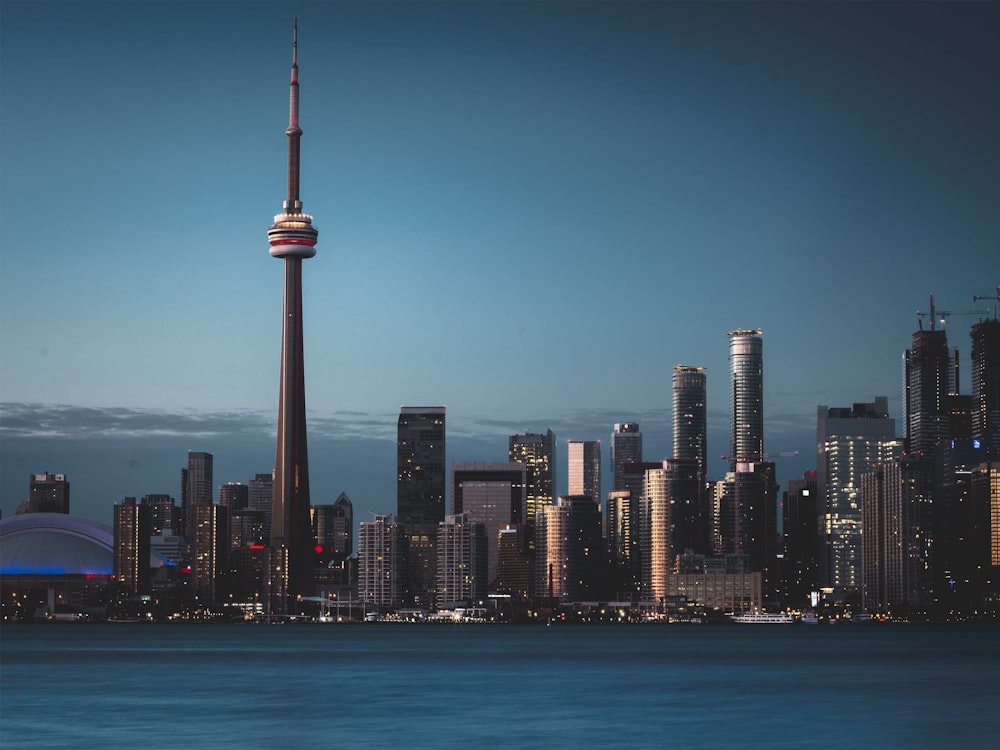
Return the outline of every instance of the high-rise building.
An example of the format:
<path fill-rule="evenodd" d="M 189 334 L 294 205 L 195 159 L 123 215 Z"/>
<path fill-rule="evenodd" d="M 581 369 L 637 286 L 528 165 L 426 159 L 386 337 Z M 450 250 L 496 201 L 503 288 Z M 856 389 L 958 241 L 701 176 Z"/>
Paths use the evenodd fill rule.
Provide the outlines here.
<path fill-rule="evenodd" d="M 288 140 L 287 196 L 282 209 L 268 230 L 269 254 L 284 263 L 284 295 L 273 507 L 267 569 L 268 605 L 271 613 L 286 613 L 298 596 L 311 594 L 313 587 L 313 563 L 304 376 L 302 284 L 302 261 L 314 256 L 318 233 L 309 215 L 303 213 L 300 197 L 300 143 L 302 132 L 299 123 L 299 94 L 296 23 L 293 32 L 293 50 L 291 71 L 289 123 L 286 133 Z"/>
<path fill-rule="evenodd" d="M 436 537 L 437 549 L 437 570 L 436 593 L 438 607 L 450 609 L 455 607 L 474 604 L 484 600 L 487 593 L 487 530 L 485 524 L 474 521 L 468 514 L 448 515 L 439 525 Z"/>
<path fill-rule="evenodd" d="M 594 590 L 603 565 L 604 555 L 601 536 L 601 516 L 599 507 L 589 495 L 560 496 L 555 505 L 545 506 L 539 515 L 536 530 L 536 597 L 572 601 L 586 600 Z"/>
<path fill-rule="evenodd" d="M 661 600 L 666 594 L 666 576 L 672 572 L 674 552 L 671 535 L 671 507 L 668 484 L 668 471 L 662 464 L 654 469 L 650 469 L 645 472 L 645 486 L 641 503 L 640 542 L 642 550 L 642 567 L 641 590 L 644 599 L 656 601 Z"/>
<path fill-rule="evenodd" d="M 637 524 L 638 519 L 632 514 L 632 494 L 630 490 L 613 490 L 607 493 L 606 508 L 605 534 L 607 543 L 609 561 L 613 568 L 620 567 L 628 571 L 633 544 L 633 535 L 638 531 Z"/>
<path fill-rule="evenodd" d="M 821 586 L 834 588 L 839 597 L 861 587 L 861 476 L 875 466 L 899 455 L 901 447 L 895 436 L 895 421 L 889 417 L 887 397 L 877 395 L 871 403 L 860 402 L 848 407 L 829 407 L 821 404 L 817 409 L 816 508 L 818 515 L 814 522 L 818 541 L 819 565 L 818 582 Z"/>
<path fill-rule="evenodd" d="M 518 599 L 523 600 L 531 596 L 534 586 L 530 559 L 526 552 L 523 540 L 524 528 L 509 527 L 499 531 L 497 540 L 498 556 L 498 571 L 493 586 L 498 594 L 506 594 Z"/>
<path fill-rule="evenodd" d="M 368 610 L 386 612 L 401 606 L 403 599 L 402 565 L 405 541 L 400 527 L 393 515 L 375 515 L 370 522 L 360 522 L 358 536 L 358 595 Z"/>
<path fill-rule="evenodd" d="M 445 513 L 446 480 L 445 457 L 445 407 L 404 407 L 400 411 L 397 430 L 397 518 L 401 524 L 437 524 L 444 520 Z"/>
<path fill-rule="evenodd" d="M 114 544 L 113 548 L 115 580 L 124 594 L 134 597 L 150 593 L 151 551 L 151 511 L 149 507 L 137 503 L 135 497 L 129 497 L 114 506 Z"/>
<path fill-rule="evenodd" d="M 789 480 L 782 504 L 783 518 L 783 576 L 782 599 L 787 606 L 805 608 L 812 592 L 818 589 L 818 538 L 816 533 L 818 489 L 817 472 L 811 470 L 805 472 L 802 478 Z"/>
<path fill-rule="evenodd" d="M 246 509 L 249 504 L 249 486 L 236 482 L 230 482 L 219 487 L 219 504 L 226 508 L 229 514 Z"/>
<path fill-rule="evenodd" d="M 147 494 L 140 500 L 141 504 L 150 508 L 151 516 L 151 535 L 162 535 L 165 529 L 179 530 L 178 525 L 178 511 L 174 498 L 167 494 Z"/>
<path fill-rule="evenodd" d="M 405 599 L 410 606 L 431 608 L 435 600 L 433 591 L 436 580 L 436 536 L 438 524 L 445 518 L 446 481 L 445 446 L 446 431 L 445 407 L 404 407 L 400 409 L 397 430 L 397 517 L 406 539 L 405 574 Z"/>
<path fill-rule="evenodd" d="M 555 459 L 554 445 L 555 437 L 550 428 L 545 434 L 531 433 L 512 435 L 509 439 L 509 461 L 524 464 L 526 472 L 526 503 L 524 516 L 526 533 L 522 537 L 527 549 L 534 549 L 534 530 L 537 514 L 542 507 L 552 504 L 555 497 L 554 493 Z"/>
<path fill-rule="evenodd" d="M 40 512 L 69 514 L 70 496 L 70 486 L 65 474 L 57 474 L 44 473 L 30 475 L 29 482 L 29 499 L 19 505 L 16 511 L 17 515 Z"/>
<path fill-rule="evenodd" d="M 508 463 L 473 462 L 452 464 L 452 493 L 454 515 L 466 515 L 469 521 L 484 524 L 488 551 L 487 585 L 497 576 L 499 560 L 497 542 L 498 534 L 501 529 L 522 524 L 525 502 L 526 468 L 521 463 Z M 439 591 L 438 600 L 442 597 Z"/>
<path fill-rule="evenodd" d="M 326 555 L 329 559 L 342 561 L 353 553 L 353 506 L 347 494 L 342 491 L 333 505 L 315 505 L 311 508 L 313 532 L 313 538 L 315 545 L 323 550 L 320 554 Z"/>
<path fill-rule="evenodd" d="M 921 329 L 913 333 L 911 347 L 903 352 L 903 424 L 905 449 L 912 453 L 930 453 L 932 449 L 948 440 L 950 436 L 949 414 L 947 396 L 958 392 L 958 352 L 948 347 L 945 331 L 935 329 L 933 316 L 930 330 Z"/>
<path fill-rule="evenodd" d="M 923 609 L 932 603 L 933 592 L 932 586 L 934 534 L 933 525 L 933 473 L 925 467 L 932 459 L 922 454 L 911 454 L 887 462 L 862 475 L 862 599 L 865 610 L 871 613 L 888 613 L 899 607 Z"/>
<path fill-rule="evenodd" d="M 678 459 L 697 459 L 703 482 L 707 474 L 707 421 L 706 398 L 706 376 L 703 367 L 679 365 L 674 368 L 673 383 L 673 458 Z"/>
<path fill-rule="evenodd" d="M 615 423 L 612 435 L 610 454 L 612 468 L 613 480 L 612 490 L 619 490 L 624 489 L 624 466 L 630 462 L 642 462 L 642 434 L 637 423 Z"/>
<path fill-rule="evenodd" d="M 988 460 L 1000 460 L 1000 320 L 994 319 L 979 322 L 971 328 L 970 334 L 972 341 L 971 347 L 972 413 L 972 438 L 981 441 L 985 448 Z"/>
<path fill-rule="evenodd" d="M 227 569 L 229 546 L 229 527 L 226 509 L 220 505 L 210 502 L 194 505 L 194 532 L 192 548 L 192 571 L 193 593 L 196 602 L 202 605 L 212 605 L 218 601 L 220 575 Z"/>
<path fill-rule="evenodd" d="M 777 535 L 777 496 L 778 488 L 775 477 L 775 465 L 771 462 L 744 463 L 736 463 L 735 471 L 729 472 L 723 481 L 716 483 L 713 533 L 718 552 L 722 554 L 744 556 L 749 571 L 762 573 L 762 584 L 765 597 L 775 594 L 779 582 L 776 577 L 777 556 L 780 545 Z"/>
<path fill-rule="evenodd" d="M 187 467 L 182 469 L 181 494 L 181 509 L 184 525 L 184 532 L 189 541 L 193 541 L 194 533 L 194 506 L 200 503 L 213 503 L 213 470 L 214 458 L 212 453 L 189 451 L 187 455 Z"/>
<path fill-rule="evenodd" d="M 260 513 L 263 520 L 263 539 L 268 542 L 271 537 L 271 521 L 273 509 L 273 475 L 269 473 L 258 473 L 248 482 L 248 510 Z"/>
<path fill-rule="evenodd" d="M 973 470 L 971 478 L 971 494 L 976 516 L 976 529 L 972 543 L 976 547 L 978 564 L 986 573 L 987 580 L 983 582 L 986 587 L 993 586 L 994 608 L 1000 594 L 1000 462 L 986 462 L 978 466 Z"/>
<path fill-rule="evenodd" d="M 763 460 L 763 382 L 762 331 L 758 329 L 738 329 L 729 332 L 730 397 L 730 444 L 729 451 L 730 471 L 736 471 L 736 463 L 754 463 Z"/>
<path fill-rule="evenodd" d="M 570 496 L 584 495 L 590 497 L 599 507 L 602 501 L 600 472 L 601 468 L 600 441 L 581 441 L 569 440 L 568 445 L 568 487 Z"/>

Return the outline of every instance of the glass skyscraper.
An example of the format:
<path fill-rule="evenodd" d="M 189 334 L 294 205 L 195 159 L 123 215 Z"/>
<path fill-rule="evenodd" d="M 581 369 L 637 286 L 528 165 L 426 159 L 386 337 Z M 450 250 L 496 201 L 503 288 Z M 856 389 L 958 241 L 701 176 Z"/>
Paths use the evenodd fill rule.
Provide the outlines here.
<path fill-rule="evenodd" d="M 674 368 L 673 383 L 673 458 L 678 459 L 694 459 L 698 461 L 703 481 L 707 473 L 707 428 L 706 405 L 706 376 L 703 367 L 679 365 Z"/>
<path fill-rule="evenodd" d="M 729 332 L 730 396 L 730 442 L 729 453 L 730 471 L 735 471 L 737 462 L 759 462 L 763 460 L 763 370 L 761 329 L 738 329 Z"/>

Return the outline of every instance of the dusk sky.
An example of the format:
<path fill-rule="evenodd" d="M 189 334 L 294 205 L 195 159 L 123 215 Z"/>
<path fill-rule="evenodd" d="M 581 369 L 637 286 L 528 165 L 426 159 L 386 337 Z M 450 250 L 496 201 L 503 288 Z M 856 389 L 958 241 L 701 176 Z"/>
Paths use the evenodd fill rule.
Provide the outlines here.
<path fill-rule="evenodd" d="M 900 417 L 901 355 L 932 292 L 944 310 L 993 309 L 971 295 L 993 293 L 1000 278 L 1000 6 L 996 3 L 251 3 L 4 2 L 0 7 L 0 506 L 6 519 L 27 496 L 30 472 L 65 472 L 72 483 L 72 513 L 108 523 L 117 499 L 165 491 L 177 498 L 188 449 L 214 452 L 216 485 L 273 469 L 283 265 L 269 256 L 266 232 L 284 197 L 292 18 L 299 16 L 303 203 L 320 231 L 317 256 L 304 264 L 305 348 L 312 502 L 330 503 L 347 491 L 360 521 L 371 511 L 395 512 L 395 426 L 400 405 L 447 405 L 447 461 L 506 460 L 508 434 L 552 428 L 562 445 L 557 486 L 565 490 L 565 440 L 608 439 L 614 422 L 639 421 L 648 461 L 670 455 L 671 375 L 677 363 L 707 367 L 710 477 L 722 478 L 728 446 L 728 339 L 732 328 L 764 329 L 765 451 L 801 451 L 777 465 L 781 486 L 814 465 L 816 404 L 845 405 L 886 394 L 893 417 Z M 949 341 L 961 351 L 962 392 L 969 393 L 969 315 L 948 319 Z"/>

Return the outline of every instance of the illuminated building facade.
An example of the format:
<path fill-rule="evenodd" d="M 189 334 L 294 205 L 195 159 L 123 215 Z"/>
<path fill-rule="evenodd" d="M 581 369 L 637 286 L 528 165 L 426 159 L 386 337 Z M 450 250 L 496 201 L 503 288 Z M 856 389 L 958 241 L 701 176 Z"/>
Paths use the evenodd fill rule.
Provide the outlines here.
<path fill-rule="evenodd" d="M 405 540 L 400 527 L 393 515 L 375 515 L 370 522 L 360 522 L 358 532 L 358 596 L 369 611 L 387 612 L 401 606 L 403 602 L 403 584 L 402 575 Z"/>
<path fill-rule="evenodd" d="M 192 577 L 194 600 L 201 605 L 212 605 L 218 601 L 220 575 L 227 569 L 229 548 L 228 525 L 228 517 L 225 507 L 209 502 L 194 506 L 194 522 L 195 526 L 192 549 Z"/>
<path fill-rule="evenodd" d="M 576 496 L 583 495 L 591 498 L 596 504 L 600 505 L 602 500 L 600 487 L 601 483 L 601 464 L 600 441 L 579 441 L 569 440 L 568 445 L 568 487 L 570 496 Z"/>
<path fill-rule="evenodd" d="M 152 529 L 151 535 L 161 535 L 165 529 L 171 529 L 179 532 L 178 521 L 178 511 L 174 498 L 167 494 L 148 494 L 141 498 L 140 503 L 150 509 Z"/>
<path fill-rule="evenodd" d="M 129 497 L 114 506 L 114 576 L 121 592 L 133 597 L 150 593 L 151 511 L 149 507 L 137 503 L 135 497 Z"/>
<path fill-rule="evenodd" d="M 184 524 L 183 531 L 189 542 L 193 540 L 194 536 L 195 513 L 193 508 L 200 503 L 213 503 L 213 476 L 214 458 L 212 453 L 189 451 L 187 455 L 187 468 L 182 468 L 181 489 L 181 512 Z"/>
<path fill-rule="evenodd" d="M 763 460 L 763 382 L 762 331 L 758 329 L 738 329 L 729 332 L 730 400 L 730 444 L 729 449 L 730 471 L 736 471 L 736 463 L 754 463 Z"/>
<path fill-rule="evenodd" d="M 547 598 L 564 601 L 580 601 L 590 597 L 602 568 L 604 555 L 601 534 L 601 516 L 599 507 L 589 495 L 560 496 L 555 505 L 544 507 L 539 515 L 536 530 L 536 598 Z"/>
<path fill-rule="evenodd" d="M 554 493 L 555 459 L 554 445 L 555 437 L 550 428 L 545 434 L 529 432 L 510 436 L 508 457 L 509 461 L 524 464 L 526 473 L 525 512 L 524 516 L 526 533 L 522 536 L 526 549 L 532 550 L 534 546 L 534 528 L 538 512 L 544 507 L 553 503 L 555 497 Z"/>
<path fill-rule="evenodd" d="M 860 402 L 848 407 L 817 406 L 817 425 L 816 491 L 818 495 L 816 528 L 819 558 L 818 582 L 821 586 L 833 588 L 840 596 L 861 587 L 861 476 L 879 464 L 887 462 L 900 454 L 902 446 L 895 436 L 895 420 L 889 418 L 887 397 L 877 395 L 871 403 Z"/>
<path fill-rule="evenodd" d="M 911 347 L 903 352 L 903 423 L 905 448 L 908 452 L 929 454 L 936 445 L 945 443 L 950 438 L 949 410 L 947 400 L 948 395 L 958 393 L 958 352 L 948 347 L 945 330 L 935 330 L 932 320 L 931 330 L 919 330 L 913 333 Z"/>
<path fill-rule="evenodd" d="M 487 530 L 485 524 L 475 521 L 467 514 L 449 515 L 439 526 L 436 537 L 437 545 L 437 571 L 436 592 L 438 608 L 450 608 L 483 602 L 488 592 L 487 569 Z"/>

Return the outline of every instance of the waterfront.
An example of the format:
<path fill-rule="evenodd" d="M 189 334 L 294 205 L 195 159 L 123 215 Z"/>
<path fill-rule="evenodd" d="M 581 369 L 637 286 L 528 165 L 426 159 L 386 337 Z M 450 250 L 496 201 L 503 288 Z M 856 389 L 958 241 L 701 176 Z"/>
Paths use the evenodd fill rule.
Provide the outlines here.
<path fill-rule="evenodd" d="M 191 625 L 5 625 L 2 632 L 0 740 L 5 747 L 320 747 L 531 747 L 592 746 L 709 748 L 723 745 L 845 748 L 873 742 L 884 747 L 939 748 L 982 745 L 1000 731 L 996 705 L 996 677 L 1000 668 L 1000 630 L 992 626 L 490 626 L 417 626 L 378 624 L 337 626 Z"/>

